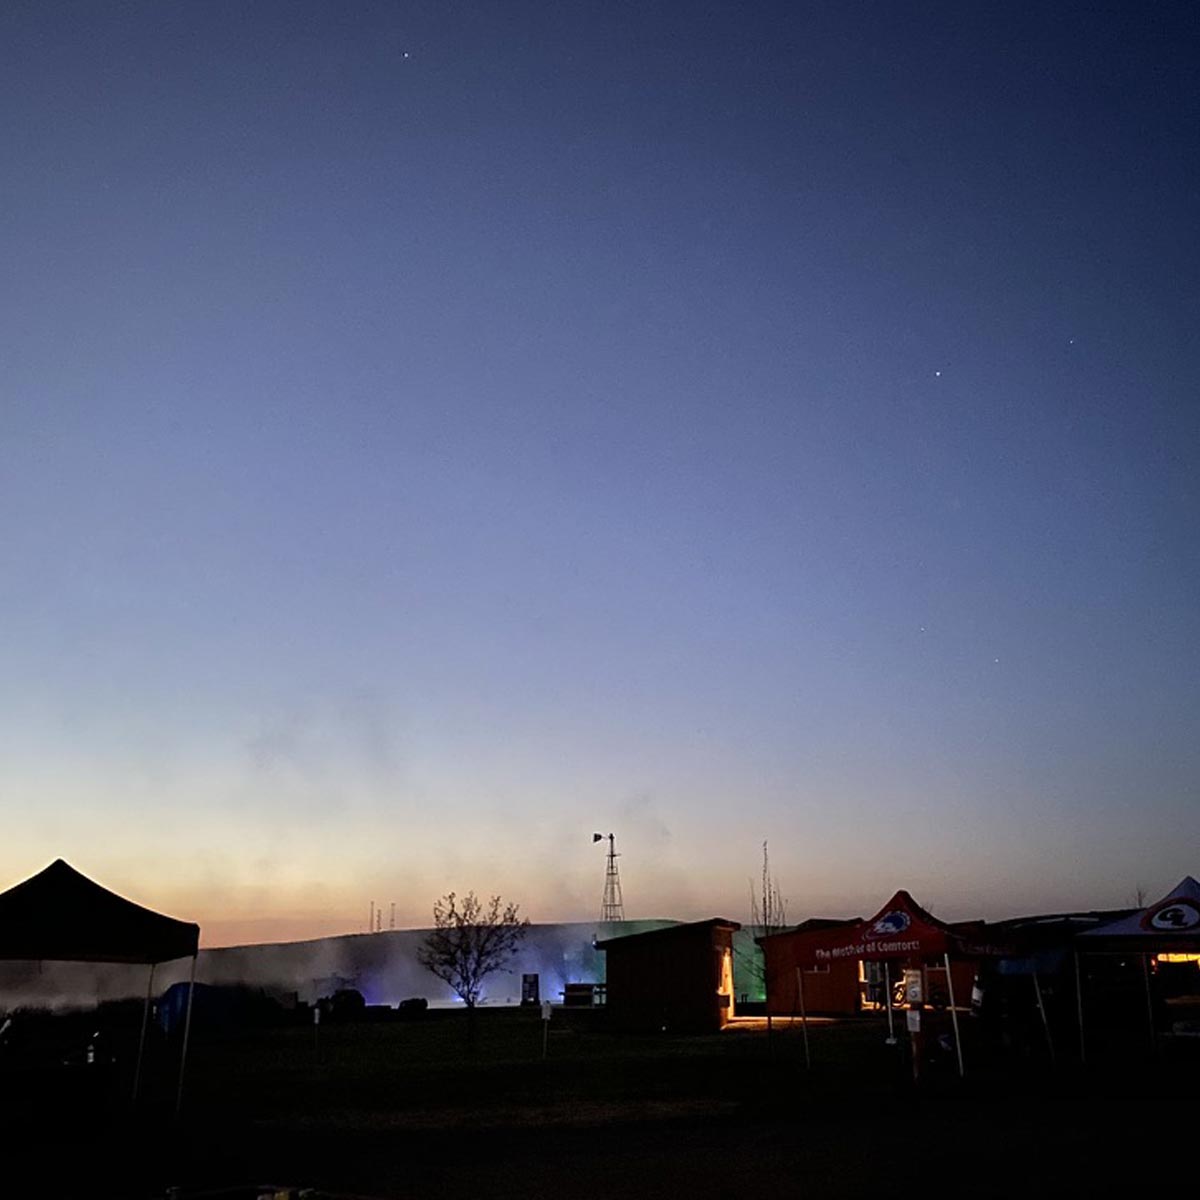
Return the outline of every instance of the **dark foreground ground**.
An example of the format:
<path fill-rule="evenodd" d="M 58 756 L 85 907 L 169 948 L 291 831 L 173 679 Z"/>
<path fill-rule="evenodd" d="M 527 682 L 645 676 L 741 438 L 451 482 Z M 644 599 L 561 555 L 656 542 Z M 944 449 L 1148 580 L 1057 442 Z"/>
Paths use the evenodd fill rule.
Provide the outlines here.
<path fill-rule="evenodd" d="M 1137 1040 L 1096 1055 L 1086 1068 L 1064 1061 L 1053 1070 L 1045 1053 L 969 1045 L 975 1069 L 960 1083 L 951 1059 L 930 1067 L 916 1088 L 904 1046 L 888 1047 L 879 1021 L 826 1022 L 811 1028 L 812 1069 L 806 1069 L 799 1027 L 768 1032 L 754 1021 L 709 1038 L 624 1037 L 605 1033 L 591 1020 L 554 1016 L 544 1062 L 541 1023 L 531 1014 L 510 1010 L 482 1013 L 476 1052 L 467 1052 L 463 1014 L 432 1014 L 422 1022 L 252 1030 L 235 1035 L 196 1031 L 181 1121 L 171 1120 L 170 1044 L 153 1045 L 147 1101 L 133 1114 L 121 1065 L 4 1072 L 3 1195 L 165 1197 L 173 1186 L 185 1200 L 205 1192 L 258 1198 L 269 1184 L 341 1196 L 596 1200 L 628 1196 L 677 1198 L 906 1196 L 1183 1196 L 1196 1190 L 1192 1150 L 1199 1106 L 1194 1097 L 1197 1057 L 1189 1044 L 1161 1046 L 1155 1057 Z"/>

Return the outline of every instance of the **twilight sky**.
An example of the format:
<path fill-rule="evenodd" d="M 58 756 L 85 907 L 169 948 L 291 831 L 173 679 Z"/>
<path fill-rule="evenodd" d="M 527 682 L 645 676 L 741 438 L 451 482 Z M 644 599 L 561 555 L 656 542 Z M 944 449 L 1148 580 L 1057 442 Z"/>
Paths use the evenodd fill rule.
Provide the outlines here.
<path fill-rule="evenodd" d="M 592 830 L 616 832 L 629 916 L 741 917 L 765 838 L 792 918 L 871 912 L 901 885 L 946 918 L 1130 903 L 1139 884 L 1153 897 L 1199 867 L 1200 729 L 1200 11 L 1193 4 L 480 2 L 14 3 L 0 15 L 0 788 L 0 887 L 60 857 L 129 896 L 202 923 L 207 944 L 358 930 L 373 899 L 418 925 L 444 890 L 500 891 L 537 921 L 593 918 L 605 866 Z"/>

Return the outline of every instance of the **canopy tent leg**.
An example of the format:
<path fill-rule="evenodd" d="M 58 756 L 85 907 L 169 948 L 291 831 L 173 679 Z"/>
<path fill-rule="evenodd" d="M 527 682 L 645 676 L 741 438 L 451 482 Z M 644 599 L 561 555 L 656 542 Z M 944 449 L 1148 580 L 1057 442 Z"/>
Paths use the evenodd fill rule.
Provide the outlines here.
<path fill-rule="evenodd" d="M 1077 950 L 1074 955 L 1075 974 L 1076 978 L 1078 1023 L 1079 1035 L 1080 1063 L 1086 1063 L 1086 1049 L 1084 1027 L 1083 984 L 1080 956 Z"/>
<path fill-rule="evenodd" d="M 956 1006 L 950 960 L 948 952 L 944 954 L 944 960 L 949 998 L 951 1016 L 954 1034 L 959 1077 L 965 1077 L 965 1072 L 960 1030 Z"/>
<path fill-rule="evenodd" d="M 811 1069 L 811 1057 L 804 996 L 803 981 L 803 970 L 802 966 L 797 966 L 796 972 L 804 1045 L 806 1069 Z"/>
<path fill-rule="evenodd" d="M 198 954 L 193 954 L 187 996 L 183 1041 L 181 1053 L 175 1113 L 176 1120 L 180 1115 L 182 1104 L 185 1071 L 191 1024 L 196 967 Z"/>
<path fill-rule="evenodd" d="M 892 996 L 892 987 L 890 977 L 890 966 L 889 961 L 884 959 L 885 975 L 885 988 L 888 1028 L 888 1037 L 886 1041 L 886 1045 L 897 1045 L 894 1029 L 894 1018 Z"/>
<path fill-rule="evenodd" d="M 1052 1068 L 1056 1067 L 1056 1059 L 1054 1045 L 1047 1014 L 1044 1005 L 1043 996 L 1037 971 L 1033 970 L 1032 977 L 1037 1005 L 1041 1018 L 1046 1038 Z"/>
<path fill-rule="evenodd" d="M 1152 1054 L 1157 1054 L 1157 1046 L 1152 994 L 1149 967 L 1149 954 L 1142 954 L 1142 968 L 1147 1008 L 1148 1026 Z"/>
<path fill-rule="evenodd" d="M 138 1097 L 148 1026 L 150 1007 L 156 964 L 151 963 L 148 979 L 135 1071 L 131 1099 L 135 1104 Z"/>

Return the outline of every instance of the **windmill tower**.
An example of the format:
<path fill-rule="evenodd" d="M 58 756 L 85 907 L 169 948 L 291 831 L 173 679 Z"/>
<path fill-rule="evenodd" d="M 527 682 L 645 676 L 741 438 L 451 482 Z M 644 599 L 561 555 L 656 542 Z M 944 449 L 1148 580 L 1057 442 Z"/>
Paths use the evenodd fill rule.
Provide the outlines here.
<path fill-rule="evenodd" d="M 593 845 L 607 837 L 609 845 L 607 856 L 606 872 L 600 921 L 606 923 L 625 921 L 621 885 L 616 860 L 618 855 L 615 849 L 615 840 L 612 832 L 607 835 L 593 833 Z"/>

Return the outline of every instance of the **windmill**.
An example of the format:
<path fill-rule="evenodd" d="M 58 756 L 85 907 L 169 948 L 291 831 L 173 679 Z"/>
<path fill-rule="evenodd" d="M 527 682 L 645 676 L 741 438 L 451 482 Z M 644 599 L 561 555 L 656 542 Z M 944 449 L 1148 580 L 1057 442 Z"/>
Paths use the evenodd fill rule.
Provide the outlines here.
<path fill-rule="evenodd" d="M 607 861 L 600 921 L 607 923 L 625 921 L 621 885 L 616 860 L 618 855 L 615 849 L 615 839 L 612 833 L 607 834 L 593 833 L 593 844 L 602 841 L 606 836 L 608 841 Z"/>

